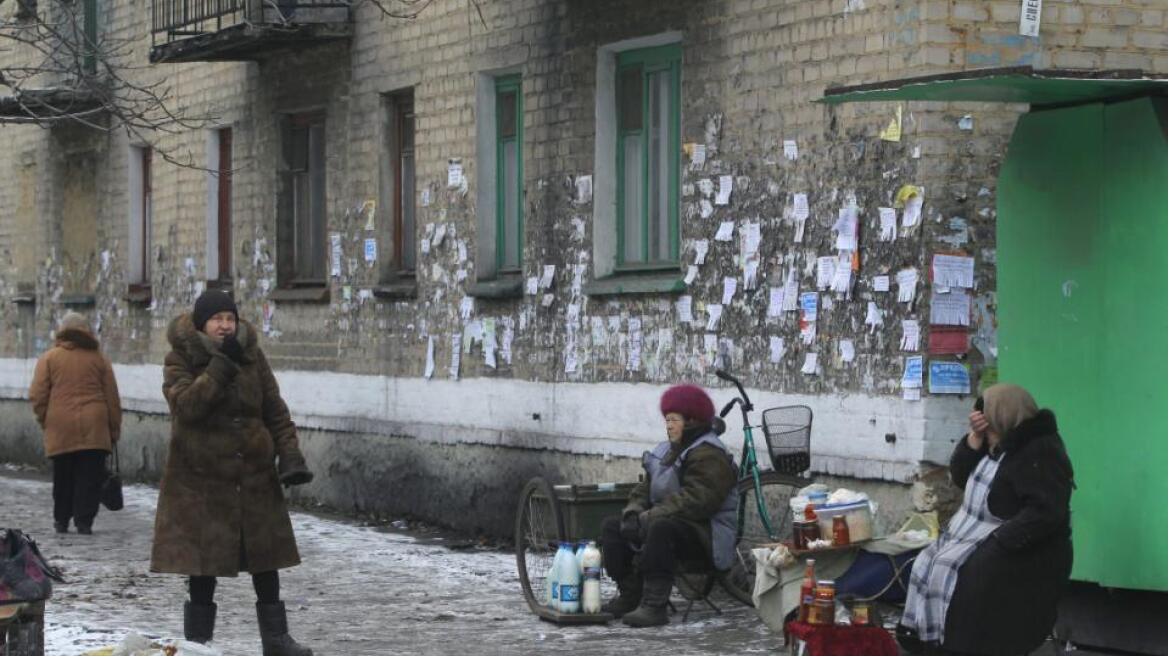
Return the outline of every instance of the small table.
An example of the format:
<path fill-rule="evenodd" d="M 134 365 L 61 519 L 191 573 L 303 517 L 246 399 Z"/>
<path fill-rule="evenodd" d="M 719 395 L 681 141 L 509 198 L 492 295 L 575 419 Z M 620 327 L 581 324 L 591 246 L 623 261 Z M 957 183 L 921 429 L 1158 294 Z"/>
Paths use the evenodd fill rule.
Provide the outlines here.
<path fill-rule="evenodd" d="M 786 632 L 789 636 L 789 653 L 793 656 L 898 656 L 898 646 L 886 630 L 875 626 L 813 625 L 802 622 L 794 621 L 786 624 Z"/>

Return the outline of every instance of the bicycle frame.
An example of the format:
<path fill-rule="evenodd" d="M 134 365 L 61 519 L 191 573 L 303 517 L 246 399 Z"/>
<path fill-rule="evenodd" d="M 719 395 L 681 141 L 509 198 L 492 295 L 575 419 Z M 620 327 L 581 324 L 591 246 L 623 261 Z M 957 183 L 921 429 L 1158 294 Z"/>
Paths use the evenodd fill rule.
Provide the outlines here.
<path fill-rule="evenodd" d="M 758 513 L 768 538 L 775 541 L 779 538 L 771 524 L 762 492 L 760 473 L 753 437 L 753 427 L 750 421 L 749 414 L 753 406 L 741 383 L 729 373 L 722 370 L 716 370 L 715 374 L 718 378 L 734 383 L 740 395 L 724 407 L 719 416 L 724 418 L 735 404 L 739 405 L 742 414 L 744 438 L 741 460 L 738 473 L 738 481 L 745 480 L 748 476 L 752 479 Z M 737 512 L 737 530 L 740 536 L 744 527 L 746 509 L 740 503 Z"/>

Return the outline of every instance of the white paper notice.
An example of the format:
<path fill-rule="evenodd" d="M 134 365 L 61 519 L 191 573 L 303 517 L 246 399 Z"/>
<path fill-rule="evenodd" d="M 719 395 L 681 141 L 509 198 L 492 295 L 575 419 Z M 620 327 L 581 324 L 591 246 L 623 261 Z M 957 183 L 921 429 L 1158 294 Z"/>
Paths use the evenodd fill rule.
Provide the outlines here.
<path fill-rule="evenodd" d="M 897 218 L 895 208 L 879 207 L 880 231 L 880 241 L 885 242 L 894 241 L 897 237 Z"/>
<path fill-rule="evenodd" d="M 933 257 L 933 285 L 944 287 L 972 288 L 974 284 L 974 257 L 965 256 L 943 255 L 938 254 Z"/>
<path fill-rule="evenodd" d="M 431 203 L 431 192 L 428 186 L 422 189 L 421 196 L 421 200 L 423 207 L 428 207 Z"/>
<path fill-rule="evenodd" d="M 723 306 L 719 304 L 711 304 L 707 306 L 708 322 L 707 320 L 706 330 L 711 331 L 716 331 L 723 312 Z"/>
<path fill-rule="evenodd" d="M 587 204 L 592 201 L 593 193 L 593 185 L 592 176 L 588 175 L 578 176 L 575 181 L 576 191 L 575 203 L 579 204 Z"/>
<path fill-rule="evenodd" d="M 881 276 L 875 276 L 873 279 L 873 290 L 876 292 L 886 292 L 890 291 L 890 276 L 885 275 Z"/>
<path fill-rule="evenodd" d="M 429 336 L 427 346 L 425 368 L 424 376 L 428 379 L 432 378 L 435 367 L 435 341 L 433 336 Z"/>
<path fill-rule="evenodd" d="M 835 245 L 836 250 L 853 251 L 857 249 L 858 209 L 854 206 L 847 206 L 839 209 L 838 219 L 833 228 L 837 233 Z"/>
<path fill-rule="evenodd" d="M 734 180 L 733 176 L 729 175 L 723 175 L 719 177 L 719 186 L 717 194 L 715 198 L 715 205 L 723 206 L 728 204 L 733 190 Z"/>
<path fill-rule="evenodd" d="M 831 287 L 835 274 L 836 258 L 832 256 L 826 256 L 817 258 L 817 266 L 816 287 L 821 290 L 825 290 Z"/>
<path fill-rule="evenodd" d="M 695 240 L 694 245 L 695 256 L 694 263 L 696 265 L 700 265 L 704 264 L 709 251 L 709 240 L 705 239 L 700 240 Z"/>
<path fill-rule="evenodd" d="M 447 233 L 447 223 L 440 223 L 436 225 L 434 235 L 432 241 L 432 247 L 436 248 L 442 244 Z"/>
<path fill-rule="evenodd" d="M 959 129 L 965 131 L 972 131 L 974 124 L 973 117 L 970 115 L 965 115 L 959 119 L 958 124 Z"/>
<path fill-rule="evenodd" d="M 694 319 L 692 312 L 692 296 L 684 295 L 679 297 L 675 304 L 679 322 L 684 323 L 693 323 Z"/>
<path fill-rule="evenodd" d="M 723 221 L 720 225 L 715 237 L 716 241 L 728 242 L 732 240 L 735 226 L 735 221 Z"/>
<path fill-rule="evenodd" d="M 851 260 L 850 254 L 845 253 L 837 259 L 833 275 L 831 286 L 831 291 L 837 293 L 848 293 L 851 288 L 852 277 Z"/>
<path fill-rule="evenodd" d="M 460 159 L 452 159 L 448 161 L 448 179 L 447 186 L 450 188 L 456 188 L 462 186 L 463 176 L 463 168 Z"/>
<path fill-rule="evenodd" d="M 542 295 L 541 304 L 542 307 L 551 307 L 553 304 L 555 299 L 555 295 L 551 293 L 546 293 Z"/>
<path fill-rule="evenodd" d="M 723 286 L 722 305 L 729 305 L 732 301 L 737 289 L 737 279 L 730 277 L 724 277 Z"/>
<path fill-rule="evenodd" d="M 883 314 L 875 302 L 869 301 L 867 305 L 867 310 L 864 324 L 870 327 L 870 332 L 875 333 L 876 328 L 883 325 Z"/>
<path fill-rule="evenodd" d="M 451 378 L 457 380 L 459 377 L 461 353 L 462 341 L 462 334 L 454 334 L 451 338 L 451 358 L 449 372 Z"/>
<path fill-rule="evenodd" d="M 802 243 L 805 235 L 805 228 L 807 219 L 796 219 L 795 232 L 793 238 L 793 243 Z"/>
<path fill-rule="evenodd" d="M 795 193 L 793 196 L 793 210 L 792 214 L 793 218 L 799 221 L 805 220 L 810 217 L 808 199 L 806 193 Z"/>
<path fill-rule="evenodd" d="M 818 375 L 818 361 L 816 353 L 807 353 L 805 357 L 805 361 L 801 369 L 801 373 L 808 375 Z"/>
<path fill-rule="evenodd" d="M 798 151 L 797 142 L 794 140 L 784 140 L 783 147 L 784 157 L 788 160 L 796 160 L 798 157 Z"/>
<path fill-rule="evenodd" d="M 781 316 L 784 305 L 785 296 L 783 287 L 770 287 L 769 292 L 769 300 L 767 313 L 767 317 L 774 318 Z"/>
<path fill-rule="evenodd" d="M 713 213 L 713 206 L 708 199 L 701 199 L 699 202 L 699 214 L 702 219 L 708 219 Z"/>
<path fill-rule="evenodd" d="M 1019 34 L 1029 37 L 1038 37 L 1041 17 L 1042 0 L 1022 0 L 1020 21 L 1019 28 Z"/>
<path fill-rule="evenodd" d="M 545 265 L 543 268 L 543 272 L 539 283 L 540 289 L 549 289 L 553 284 L 556 266 L 554 265 Z"/>
<path fill-rule="evenodd" d="M 539 278 L 535 276 L 527 277 L 525 288 L 526 294 L 535 296 L 534 295 L 538 294 Z"/>
<path fill-rule="evenodd" d="M 643 344 L 643 337 L 641 319 L 637 318 L 630 318 L 628 322 L 628 329 L 629 333 L 627 370 L 632 371 L 639 371 L 641 363 L 641 356 Z"/>
<path fill-rule="evenodd" d="M 462 319 L 467 320 L 473 315 L 474 307 L 474 297 L 465 297 L 461 300 L 460 307 L 460 315 Z"/>
<path fill-rule="evenodd" d="M 785 342 L 783 338 L 775 336 L 770 336 L 769 341 L 770 363 L 779 363 L 785 354 Z"/>
<path fill-rule="evenodd" d="M 695 265 L 689 265 L 687 268 L 687 272 L 684 281 L 687 286 L 692 285 L 696 278 L 698 274 L 698 267 Z"/>
<path fill-rule="evenodd" d="M 761 247 L 761 222 L 754 221 L 744 224 L 739 230 L 742 243 L 742 252 L 748 258 L 757 255 Z"/>
<path fill-rule="evenodd" d="M 698 190 L 704 198 L 708 198 L 713 195 L 714 191 L 713 181 L 708 178 L 703 178 L 698 181 Z"/>
<path fill-rule="evenodd" d="M 839 351 L 842 362 L 848 363 L 853 362 L 855 358 L 855 349 L 853 340 L 849 339 L 841 339 L 839 342 Z"/>
<path fill-rule="evenodd" d="M 700 170 L 704 165 L 706 161 L 707 152 L 705 144 L 694 144 L 691 157 L 691 170 Z"/>
<path fill-rule="evenodd" d="M 465 241 L 460 239 L 457 243 L 458 261 L 461 263 L 466 262 L 468 258 L 468 254 L 467 245 Z"/>
<path fill-rule="evenodd" d="M 918 280 L 918 271 L 914 268 L 910 268 L 899 271 L 896 275 L 898 289 L 898 302 L 905 303 L 910 303 L 914 301 L 915 297 L 915 291 Z"/>
<path fill-rule="evenodd" d="M 909 228 L 918 224 L 920 220 L 923 203 L 923 198 L 919 194 L 911 197 L 906 202 L 902 218 L 902 227 Z"/>
<path fill-rule="evenodd" d="M 330 268 L 332 277 L 338 277 L 341 275 L 342 249 L 342 236 L 338 233 L 330 233 Z"/>
<path fill-rule="evenodd" d="M 799 310 L 799 293 L 798 282 L 795 270 L 792 269 L 788 272 L 788 276 L 784 286 L 783 305 L 784 312 L 795 311 Z"/>
<path fill-rule="evenodd" d="M 906 319 L 902 321 L 902 335 L 900 343 L 900 350 L 914 352 L 920 350 L 920 330 L 918 320 Z"/>
<path fill-rule="evenodd" d="M 958 289 L 954 289 L 948 293 L 940 293 L 933 289 L 930 300 L 930 325 L 970 326 L 970 296 L 968 292 Z"/>

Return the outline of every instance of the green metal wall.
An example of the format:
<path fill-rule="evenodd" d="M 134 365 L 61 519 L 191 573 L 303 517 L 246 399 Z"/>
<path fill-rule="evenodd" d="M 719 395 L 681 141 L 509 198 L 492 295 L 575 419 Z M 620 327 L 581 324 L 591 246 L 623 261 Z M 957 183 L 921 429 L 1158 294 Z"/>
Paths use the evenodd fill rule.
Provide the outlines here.
<path fill-rule="evenodd" d="M 998 313 L 1001 380 L 1021 383 L 1034 393 L 1040 405 L 1054 409 L 1076 470 L 1078 489 L 1073 498 L 1075 553 L 1074 578 L 1122 588 L 1168 590 L 1168 352 L 1168 144 L 1155 101 L 1144 99 L 1033 112 L 1020 119 L 1000 175 L 998 202 Z"/>

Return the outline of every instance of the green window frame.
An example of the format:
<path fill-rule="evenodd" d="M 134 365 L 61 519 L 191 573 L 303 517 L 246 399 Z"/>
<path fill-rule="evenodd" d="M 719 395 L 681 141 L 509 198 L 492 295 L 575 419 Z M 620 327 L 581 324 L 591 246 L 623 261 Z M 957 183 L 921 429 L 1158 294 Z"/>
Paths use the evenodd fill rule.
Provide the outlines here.
<path fill-rule="evenodd" d="M 521 75 L 513 75 L 496 78 L 495 93 L 496 191 L 496 271 L 501 272 L 519 272 L 522 267 L 523 235 L 523 100 Z"/>
<path fill-rule="evenodd" d="M 622 52 L 618 54 L 616 72 L 617 156 L 617 268 L 638 270 L 675 267 L 679 259 L 680 120 L 681 45 L 670 45 Z"/>

